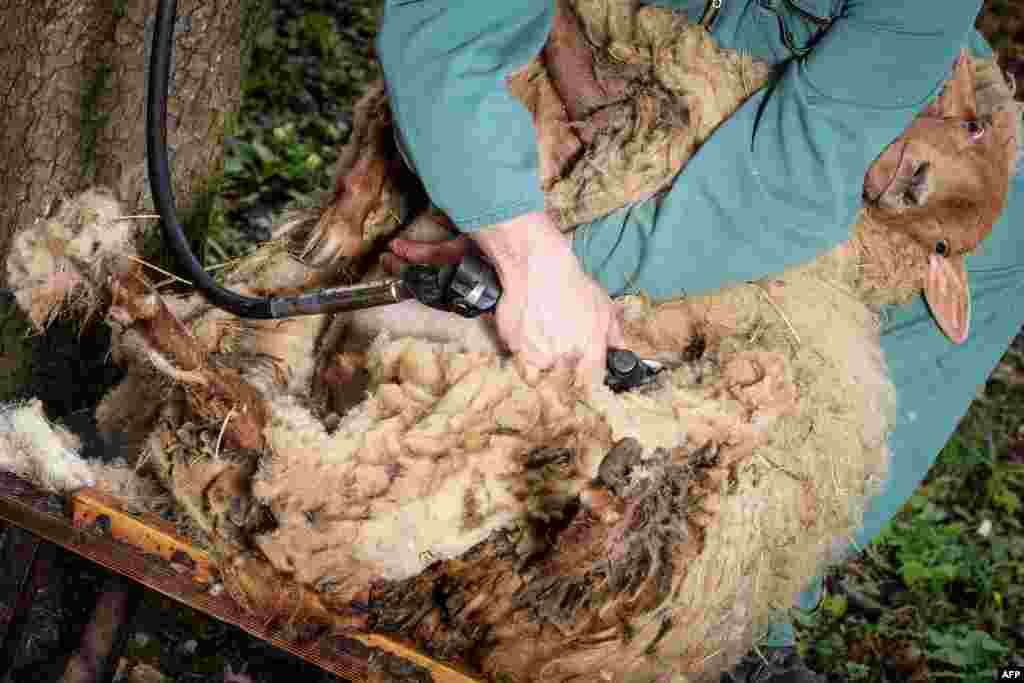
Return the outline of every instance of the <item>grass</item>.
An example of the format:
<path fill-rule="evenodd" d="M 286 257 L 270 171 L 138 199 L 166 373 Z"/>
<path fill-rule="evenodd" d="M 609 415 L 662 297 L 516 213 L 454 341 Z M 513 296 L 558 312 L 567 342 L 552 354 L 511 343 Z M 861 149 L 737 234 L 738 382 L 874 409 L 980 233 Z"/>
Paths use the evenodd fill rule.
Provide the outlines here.
<path fill-rule="evenodd" d="M 1014 653 L 1024 653 L 1024 527 L 1024 348 L 1011 348 L 939 456 L 927 479 L 878 539 L 827 577 L 824 600 L 814 612 L 795 612 L 800 648 L 807 661 L 833 681 L 991 681 L 996 667 L 1005 666 Z M 245 85 L 245 102 L 236 135 L 228 141 L 221 234 L 252 234 L 252 222 L 269 224 L 269 214 L 330 187 L 330 172 L 348 132 L 353 101 L 378 71 L 371 58 L 379 0 L 362 0 L 341 4 L 310 0 L 275 11 L 275 22 L 258 39 Z M 987 0 L 977 26 L 1003 57 L 1024 57 L 1024 4 L 1017 0 Z M 235 245 L 219 250 L 234 255 Z"/>
<path fill-rule="evenodd" d="M 338 3 L 325 0 L 306 0 L 302 2 L 275 3 L 272 22 L 257 38 L 243 87 L 244 97 L 237 133 L 228 140 L 225 163 L 224 208 L 228 224 L 243 232 L 242 225 L 264 231 L 271 223 L 271 215 L 293 201 L 305 202 L 329 186 L 339 150 L 348 136 L 352 118 L 352 107 L 366 85 L 380 75 L 372 54 L 379 0 Z"/>
<path fill-rule="evenodd" d="M 1006 386 L 992 379 L 941 454 L 924 483 L 875 542 L 850 561 L 831 572 L 822 604 L 812 613 L 799 614 L 802 650 L 817 669 L 844 680 L 880 681 L 884 670 L 890 680 L 938 680 L 991 681 L 995 667 L 1006 666 L 1012 653 L 1022 651 L 1024 633 L 1017 607 L 1024 601 L 1024 533 L 1020 519 L 1021 497 L 1024 493 L 1024 441 L 1018 433 L 1008 433 L 998 424 L 1008 418 L 1020 426 L 1024 405 L 1019 395 L 1010 400 L 999 398 Z M 988 435 L 979 440 L 971 432 Z"/>

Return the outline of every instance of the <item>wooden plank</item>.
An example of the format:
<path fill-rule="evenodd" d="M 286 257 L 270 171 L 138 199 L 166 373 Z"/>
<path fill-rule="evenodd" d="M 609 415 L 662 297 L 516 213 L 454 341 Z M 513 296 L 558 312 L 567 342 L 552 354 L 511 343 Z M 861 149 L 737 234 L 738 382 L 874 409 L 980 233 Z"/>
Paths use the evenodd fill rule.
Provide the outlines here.
<path fill-rule="evenodd" d="M 132 544 L 130 539 L 143 539 L 148 547 L 171 548 L 189 548 L 188 553 L 195 560 L 201 553 L 168 529 L 166 522 L 148 517 L 134 517 L 121 511 L 117 503 L 88 492 L 81 504 L 82 509 L 94 514 L 101 510 L 110 517 L 109 525 L 96 517 L 98 524 L 77 526 L 67 517 L 55 515 L 32 504 L 31 496 L 23 497 L 0 485 L 0 517 L 147 587 L 215 618 L 238 627 L 256 637 L 330 672 L 357 683 L 369 681 L 366 651 L 368 647 L 386 652 L 426 669 L 436 683 L 479 683 L 480 679 L 449 665 L 438 662 L 417 651 L 413 645 L 376 633 L 328 633 L 310 641 L 298 642 L 285 638 L 282 632 L 248 614 L 225 593 L 213 594 L 190 568 L 166 559 L 163 553 L 151 553 Z M 126 520 L 114 520 L 119 517 L 132 518 L 154 530 L 140 530 Z M 206 556 L 208 577 L 216 577 L 217 571 L 212 559 Z M 107 535 L 108 530 L 120 529 L 127 542 Z M 167 535 L 175 537 L 172 545 Z M 81 519 L 88 519 L 84 511 Z"/>
<path fill-rule="evenodd" d="M 208 584 L 212 582 L 210 557 L 206 551 L 196 548 L 178 535 L 176 529 L 166 521 L 150 516 L 134 516 L 124 510 L 115 499 L 96 489 L 87 488 L 74 493 L 71 498 L 71 511 L 74 526 L 85 529 L 95 529 L 115 540 L 131 545 L 144 553 L 162 558 L 183 573 L 190 575 L 193 580 L 201 584 Z"/>
<path fill-rule="evenodd" d="M 37 590 L 43 587 L 51 578 L 52 561 L 57 548 L 25 530 L 13 525 L 4 525 L 3 536 L 3 579 L 0 588 L 3 592 L 2 621 L 0 625 L 0 674 L 6 675 L 16 663 L 24 648 L 25 636 L 30 619 L 30 610 Z"/>

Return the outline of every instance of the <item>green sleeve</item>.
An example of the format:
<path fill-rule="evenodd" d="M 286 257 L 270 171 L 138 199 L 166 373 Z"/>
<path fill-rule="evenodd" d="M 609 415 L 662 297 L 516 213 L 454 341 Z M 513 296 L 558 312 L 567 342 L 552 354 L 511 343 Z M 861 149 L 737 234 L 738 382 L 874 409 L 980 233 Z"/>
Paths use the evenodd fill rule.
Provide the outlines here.
<path fill-rule="evenodd" d="M 730 283 L 756 279 L 812 259 L 845 239 L 862 201 L 864 174 L 877 155 L 903 131 L 948 78 L 960 48 L 966 45 L 982 0 L 936 3 L 931 0 L 849 0 L 807 58 L 788 60 L 775 84 L 751 98 L 703 144 L 668 192 L 657 200 L 625 208 L 576 232 L 573 247 L 583 266 L 614 294 L 642 289 L 657 300 L 712 290 Z M 762 40 L 774 20 L 755 13 L 755 1 L 739 14 L 724 14 L 715 34 L 725 47 Z"/>
<path fill-rule="evenodd" d="M 539 181 L 536 134 L 529 111 L 507 91 L 505 77 L 538 54 L 547 38 L 553 18 L 552 0 L 504 0 L 497 2 L 474 0 L 387 0 L 377 47 L 404 152 L 420 175 L 432 200 L 464 231 L 474 231 L 545 207 Z"/>

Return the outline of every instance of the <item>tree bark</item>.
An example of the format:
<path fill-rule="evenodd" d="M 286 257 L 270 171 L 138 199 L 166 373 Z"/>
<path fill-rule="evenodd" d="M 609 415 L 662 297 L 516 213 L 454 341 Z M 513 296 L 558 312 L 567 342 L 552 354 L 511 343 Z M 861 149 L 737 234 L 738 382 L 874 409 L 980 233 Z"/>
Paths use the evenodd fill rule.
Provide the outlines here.
<path fill-rule="evenodd" d="M 0 142 L 0 258 L 5 259 L 13 233 L 49 211 L 61 194 L 72 194 L 98 183 L 115 189 L 131 210 L 144 209 L 149 202 L 144 139 L 145 81 L 156 0 L 0 0 L 0 110 L 6 126 Z M 168 141 L 172 160 L 176 201 L 185 210 L 208 188 L 221 169 L 226 126 L 240 108 L 243 47 L 266 14 L 267 0 L 180 0 L 175 34 L 172 85 L 168 106 Z"/>
<path fill-rule="evenodd" d="M 93 185 L 104 185 L 116 191 L 131 213 L 151 213 L 152 204 L 145 161 L 145 89 L 156 0 L 0 0 L 0 118 L 5 122 L 0 142 L 0 287 L 7 286 L 6 260 L 14 234 L 55 210 L 61 197 L 73 195 Z M 176 202 L 183 220 L 191 214 L 202 227 L 208 209 L 223 164 L 223 140 L 240 107 L 242 74 L 254 37 L 269 15 L 269 0 L 179 0 L 173 49 L 172 80 L 168 103 L 168 142 Z M 0 367 L 9 379 L 0 384 L 0 401 L 28 392 L 39 396 L 52 409 L 52 401 L 36 376 L 41 344 L 26 342 L 23 327 L 14 320 L 13 302 L 0 301 L 3 339 L 0 348 Z M 151 220 L 146 229 L 155 234 L 159 227 Z M 55 328 L 47 336 L 64 332 Z"/>

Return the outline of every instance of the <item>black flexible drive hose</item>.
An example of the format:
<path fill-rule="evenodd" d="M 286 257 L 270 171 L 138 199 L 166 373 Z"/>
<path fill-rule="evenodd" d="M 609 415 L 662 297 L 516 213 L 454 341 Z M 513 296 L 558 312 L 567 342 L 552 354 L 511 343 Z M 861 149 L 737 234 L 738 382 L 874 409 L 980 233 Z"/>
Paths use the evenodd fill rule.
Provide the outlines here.
<path fill-rule="evenodd" d="M 171 55 L 177 0 L 158 0 L 148 77 L 146 111 L 146 149 L 149 179 L 155 205 L 160 216 L 164 241 L 174 254 L 176 259 L 196 288 L 214 305 L 240 317 L 260 319 L 272 319 L 329 312 L 338 294 L 328 291 L 319 291 L 295 297 L 271 298 L 261 299 L 239 295 L 218 285 L 193 255 L 176 214 L 166 143 L 166 121 L 167 97 L 171 66 Z"/>

